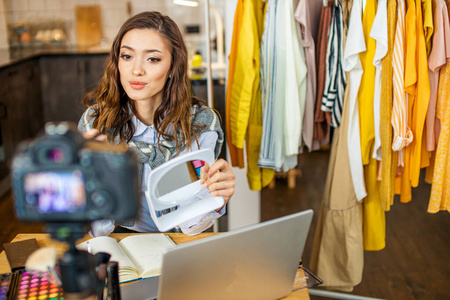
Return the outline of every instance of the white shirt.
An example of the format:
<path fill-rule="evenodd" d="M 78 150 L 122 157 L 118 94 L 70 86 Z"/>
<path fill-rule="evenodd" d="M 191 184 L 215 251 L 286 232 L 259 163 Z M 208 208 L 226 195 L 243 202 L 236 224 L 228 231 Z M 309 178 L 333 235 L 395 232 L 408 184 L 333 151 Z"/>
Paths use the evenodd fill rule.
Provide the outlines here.
<path fill-rule="evenodd" d="M 272 132 L 274 151 L 274 170 L 279 171 L 284 164 L 285 160 L 284 151 L 284 125 L 285 93 L 284 85 L 286 74 L 286 31 L 284 19 L 284 7 L 286 0 L 278 0 L 276 3 L 276 15 L 275 19 L 276 21 L 275 28 L 276 26 L 275 45 L 275 74 L 273 78 L 274 82 L 274 93 L 273 128 Z"/>
<path fill-rule="evenodd" d="M 348 134 L 348 139 L 347 143 L 351 173 L 354 188 L 357 199 L 361 201 L 367 194 L 365 187 L 364 176 L 361 152 L 359 122 L 358 103 L 357 98 L 363 71 L 359 55 L 362 52 L 366 51 L 362 21 L 362 13 L 361 0 L 354 0 L 351 13 L 346 44 L 344 52 L 344 61 L 343 65 L 344 71 L 349 72 L 350 84 L 350 93 L 349 98 L 350 104 Z"/>
<path fill-rule="evenodd" d="M 284 19 L 286 32 L 286 63 L 285 93 L 286 97 L 285 110 L 285 126 L 284 130 L 285 134 L 285 153 L 286 157 L 293 156 L 296 158 L 302 143 L 303 120 L 305 108 L 307 80 L 307 68 L 305 60 L 304 48 L 301 43 L 301 36 L 300 29 L 294 17 L 294 9 L 292 1 L 285 1 L 284 11 L 285 15 Z M 290 165 L 286 166 L 287 170 L 297 166 L 297 158 Z"/>
<path fill-rule="evenodd" d="M 306 95 L 306 66 L 304 62 L 299 59 L 301 54 L 300 49 L 300 42 L 298 34 L 298 25 L 295 22 L 292 1 L 284 0 L 278 0 L 276 14 L 276 25 L 277 29 L 276 40 L 276 67 L 275 86 L 274 123 L 273 127 L 275 170 L 279 170 L 286 171 L 295 167 L 298 163 L 297 159 L 298 147 L 301 140 L 301 130 L 295 133 L 298 128 L 293 128 L 293 124 L 299 123 L 300 129 L 302 125 L 304 106 L 304 102 Z M 303 94 L 303 104 L 301 104 L 300 94 Z M 297 27 L 294 31 L 292 26 Z M 296 120 L 291 119 L 294 115 Z M 294 155 L 293 150 L 297 150 Z"/>

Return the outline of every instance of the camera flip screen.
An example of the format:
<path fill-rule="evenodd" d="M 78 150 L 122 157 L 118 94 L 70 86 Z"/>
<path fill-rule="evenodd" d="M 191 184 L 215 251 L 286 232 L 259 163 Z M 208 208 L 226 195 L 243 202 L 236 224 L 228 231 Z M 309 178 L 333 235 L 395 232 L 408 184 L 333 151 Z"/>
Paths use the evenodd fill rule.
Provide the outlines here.
<path fill-rule="evenodd" d="M 62 172 L 51 171 L 35 173 L 29 173 L 25 175 L 24 185 L 25 195 L 28 208 L 41 214 L 68 213 L 84 212 L 87 206 L 84 180 L 82 172 L 78 170 Z"/>

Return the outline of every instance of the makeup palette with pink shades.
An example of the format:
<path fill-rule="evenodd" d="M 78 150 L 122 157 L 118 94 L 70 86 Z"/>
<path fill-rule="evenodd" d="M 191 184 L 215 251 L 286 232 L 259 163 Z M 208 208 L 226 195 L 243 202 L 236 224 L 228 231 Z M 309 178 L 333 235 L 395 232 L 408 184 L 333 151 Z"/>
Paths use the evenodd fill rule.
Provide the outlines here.
<path fill-rule="evenodd" d="M 48 272 L 33 271 L 31 272 L 17 272 L 10 274 L 1 274 L 0 300 L 7 299 L 17 299 L 40 300 L 63 300 L 63 290 L 53 279 Z"/>

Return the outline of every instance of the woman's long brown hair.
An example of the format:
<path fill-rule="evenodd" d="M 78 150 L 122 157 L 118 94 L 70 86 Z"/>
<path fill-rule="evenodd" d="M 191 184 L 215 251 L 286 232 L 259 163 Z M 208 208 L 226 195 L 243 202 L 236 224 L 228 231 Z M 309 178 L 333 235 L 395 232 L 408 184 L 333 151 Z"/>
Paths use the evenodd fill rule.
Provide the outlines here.
<path fill-rule="evenodd" d="M 191 122 L 191 110 L 193 105 L 205 103 L 191 95 L 191 86 L 188 74 L 188 53 L 181 33 L 177 25 L 172 19 L 157 12 L 143 12 L 132 17 L 123 24 L 113 42 L 106 64 L 105 72 L 98 86 L 82 98 L 85 105 L 94 109 L 93 117 L 94 121 L 93 126 L 101 132 L 106 132 L 110 141 L 119 134 L 121 142 L 130 141 L 134 135 L 135 129 L 131 120 L 136 113 L 134 101 L 130 101 L 121 84 L 118 68 L 119 51 L 122 39 L 127 32 L 133 29 L 150 29 L 160 34 L 167 42 L 171 51 L 171 64 L 167 81 L 163 89 L 163 101 L 154 113 L 154 125 L 158 135 L 158 139 L 162 137 L 167 140 L 175 140 L 178 153 L 181 147 L 192 148 L 192 136 L 196 141 L 203 126 Z M 181 137 L 182 146 L 180 145 L 177 135 Z"/>

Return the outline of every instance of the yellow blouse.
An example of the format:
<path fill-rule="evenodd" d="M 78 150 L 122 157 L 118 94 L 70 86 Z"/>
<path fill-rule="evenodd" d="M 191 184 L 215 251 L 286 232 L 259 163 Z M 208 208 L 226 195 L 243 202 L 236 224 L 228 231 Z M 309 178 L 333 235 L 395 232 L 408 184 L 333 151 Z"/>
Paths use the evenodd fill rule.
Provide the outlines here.
<path fill-rule="evenodd" d="M 417 55 L 416 59 L 417 67 L 417 73 L 416 96 L 414 100 L 411 118 L 412 119 L 411 128 L 413 132 L 414 138 L 410 145 L 411 151 L 410 166 L 411 164 L 410 175 L 411 184 L 414 188 L 418 186 L 421 167 L 429 166 L 429 154 L 423 146 L 422 139 L 424 127 L 430 96 L 430 91 L 428 71 L 428 66 L 425 37 L 422 18 L 422 9 L 420 1 L 416 1 L 416 17 L 417 46 L 416 51 Z"/>
<path fill-rule="evenodd" d="M 380 115 L 380 132 L 382 156 L 381 171 L 381 188 L 380 193 L 382 209 L 388 212 L 394 200 L 394 186 L 397 163 L 397 152 L 392 151 L 392 142 L 393 138 L 391 120 L 391 116 L 393 112 L 393 64 L 393 56 L 396 25 L 397 5 L 397 0 L 388 0 L 387 3 L 388 39 L 388 52 L 382 62 L 382 79 L 381 92 Z"/>
<path fill-rule="evenodd" d="M 257 167 L 258 162 L 262 130 L 262 115 L 260 81 L 260 44 L 264 26 L 264 14 L 266 3 L 259 0 L 242 0 L 237 3 L 243 7 L 239 9 L 241 16 L 239 33 L 237 35 L 237 43 L 234 71 L 233 84 L 229 86 L 231 95 L 229 101 L 229 112 L 228 116 L 230 125 L 231 144 L 242 150 L 245 139 L 247 147 L 247 177 L 250 189 L 255 190 L 261 190 L 262 187 L 268 185 L 273 178 L 275 170 Z"/>
<path fill-rule="evenodd" d="M 237 3 L 234 20 L 232 37 L 231 46 L 229 57 L 228 76 L 227 82 L 226 97 L 226 133 L 227 143 L 229 151 L 231 164 L 236 167 L 243 168 L 245 167 L 244 157 L 242 148 L 237 148 L 232 142 L 231 120 L 230 119 L 231 104 L 232 86 L 233 88 L 235 68 L 237 57 L 238 45 L 240 29 L 242 24 L 243 6 L 243 1 L 238 1 Z"/>
<path fill-rule="evenodd" d="M 432 46 L 432 35 L 434 31 L 433 20 L 432 0 L 422 0 L 421 4 L 422 4 L 423 26 L 424 33 L 425 37 L 426 49 L 427 57 L 430 55 Z"/>
<path fill-rule="evenodd" d="M 416 30 L 416 6 L 414 0 L 407 0 L 407 10 L 405 18 L 406 38 L 405 69 L 405 90 L 407 93 L 408 100 L 407 115 L 407 127 L 411 128 L 412 122 L 411 118 L 412 114 L 412 109 L 416 93 L 417 74 L 416 59 L 416 43 L 417 39 Z M 400 201 L 404 203 L 411 201 L 410 161 L 411 155 L 411 146 L 409 146 L 404 148 L 404 158 L 403 156 L 404 166 L 401 177 L 397 177 L 395 181 L 395 193 L 400 195 Z M 414 134 L 414 140 L 417 138 Z"/>
<path fill-rule="evenodd" d="M 360 57 L 363 68 L 363 72 L 358 97 L 358 104 L 360 119 L 361 150 L 365 176 L 365 183 L 367 191 L 367 195 L 363 200 L 363 246 L 365 250 L 382 250 L 385 246 L 385 213 L 381 206 L 380 189 L 380 183 L 377 178 L 378 163 L 376 159 L 371 158 L 373 150 L 375 133 L 374 132 L 374 121 L 373 100 L 375 76 L 375 68 L 373 64 L 373 58 L 375 53 L 376 41 L 369 36 L 376 13 L 377 9 L 377 0 L 368 0 L 365 7 L 363 15 L 363 28 L 366 44 L 366 52 L 361 53 Z"/>

